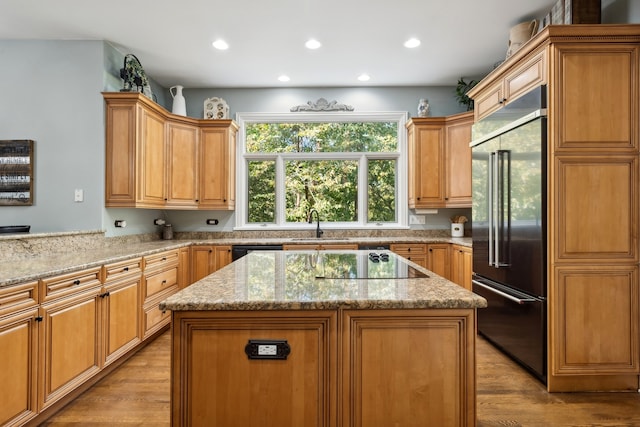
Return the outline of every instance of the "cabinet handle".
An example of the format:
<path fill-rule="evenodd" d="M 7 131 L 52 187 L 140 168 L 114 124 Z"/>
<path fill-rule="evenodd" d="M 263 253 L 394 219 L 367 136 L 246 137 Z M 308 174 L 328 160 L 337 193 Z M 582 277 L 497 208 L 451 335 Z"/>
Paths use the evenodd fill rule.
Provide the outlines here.
<path fill-rule="evenodd" d="M 78 285 L 80 284 L 80 280 L 78 279 L 74 280 L 73 283 L 74 285 Z"/>
<path fill-rule="evenodd" d="M 106 292 L 100 295 L 98 295 L 102 298 L 104 298 L 110 296 L 110 292 Z"/>
<path fill-rule="evenodd" d="M 208 252 L 211 253 L 214 251 L 211 249 L 210 248 Z"/>
<path fill-rule="evenodd" d="M 42 322 L 43 321 L 43 317 L 41 316 L 36 316 L 34 320 L 38 322 Z"/>
<path fill-rule="evenodd" d="M 431 248 L 430 247 L 429 252 L 432 252 L 434 250 Z"/>
<path fill-rule="evenodd" d="M 499 100 L 499 104 L 502 104 L 506 102 L 508 100 L 505 98 L 501 98 L 503 99 Z"/>
<path fill-rule="evenodd" d="M 164 257 L 160 260 L 162 261 L 166 261 L 166 257 Z"/>
<path fill-rule="evenodd" d="M 162 281 L 162 285 L 164 285 L 168 282 L 165 280 L 164 280 Z"/>
<path fill-rule="evenodd" d="M 129 271 L 129 267 L 125 267 L 124 266 L 123 271 Z"/>

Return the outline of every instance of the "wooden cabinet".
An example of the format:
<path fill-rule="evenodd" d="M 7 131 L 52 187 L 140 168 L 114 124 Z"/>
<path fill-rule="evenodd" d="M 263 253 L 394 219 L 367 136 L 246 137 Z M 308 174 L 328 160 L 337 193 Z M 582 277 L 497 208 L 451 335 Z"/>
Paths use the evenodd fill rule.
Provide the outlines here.
<path fill-rule="evenodd" d="M 199 162 L 201 170 L 199 176 L 200 193 L 199 204 L 201 208 L 221 210 L 231 210 L 235 208 L 235 182 L 236 142 L 237 126 L 231 120 L 208 120 L 200 125 L 201 150 L 199 156 Z"/>
<path fill-rule="evenodd" d="M 102 343 L 101 366 L 109 365 L 141 342 L 141 298 L 142 258 L 135 258 L 130 260 L 114 263 L 103 266 L 103 288 L 101 293 L 102 329 Z"/>
<path fill-rule="evenodd" d="M 548 360 L 548 391 L 637 390 L 640 371 L 638 272 L 639 254 L 640 172 L 638 143 L 640 136 L 640 25 L 581 26 L 548 26 L 474 88 L 469 95 L 476 100 L 476 120 L 499 108 L 493 101 L 495 88 L 502 88 L 507 102 L 534 86 L 546 83 L 548 104 L 547 157 L 547 214 Z"/>
<path fill-rule="evenodd" d="M 358 427 L 381 426 L 475 426 L 475 323 L 473 310 L 345 310 L 342 316 L 340 365 L 342 369 L 341 380 L 341 417 L 337 425 Z"/>
<path fill-rule="evenodd" d="M 38 369 L 38 333 L 39 329 L 38 304 L 38 282 L 30 282 L 0 289 L 0 350 L 0 382 L 2 386 L 0 390 L 0 425 L 7 426 L 20 426 L 24 424 L 38 413 L 37 387 Z"/>
<path fill-rule="evenodd" d="M 198 156 L 199 146 L 199 132 L 198 127 L 192 124 L 167 121 L 167 162 L 166 167 L 168 176 L 166 207 L 177 207 L 190 208 L 198 205 L 199 199 L 198 177 L 199 171 L 199 160 Z"/>
<path fill-rule="evenodd" d="M 99 313 L 102 283 L 99 278 L 101 269 L 99 267 L 40 280 L 40 295 L 44 302 L 41 306 L 42 323 L 39 328 L 39 370 L 42 374 L 39 378 L 39 410 L 46 408 L 99 372 L 101 368 L 99 349 L 101 340 L 101 325 Z"/>
<path fill-rule="evenodd" d="M 449 280 L 451 275 L 450 264 L 450 244 L 446 243 L 430 243 L 426 245 L 427 253 L 427 269 Z"/>
<path fill-rule="evenodd" d="M 170 313 L 161 311 L 158 306 L 160 302 L 179 290 L 178 280 L 179 250 L 175 249 L 144 257 L 144 272 L 142 290 L 142 335 L 143 339 L 147 339 L 165 326 L 170 322 Z"/>
<path fill-rule="evenodd" d="M 531 89 L 546 83 L 547 79 L 547 71 L 546 50 L 538 50 L 520 61 L 511 69 L 502 76 L 493 81 L 480 93 L 474 96 L 474 108 L 475 120 L 479 120 L 494 112 L 506 104 L 512 102 L 522 95 L 526 93 Z"/>
<path fill-rule="evenodd" d="M 469 290 L 472 290 L 472 276 L 473 268 L 472 249 L 464 246 L 453 244 L 455 245 L 451 245 L 451 275 L 450 280 L 455 283 Z"/>
<path fill-rule="evenodd" d="M 137 103 L 133 97 L 129 96 L 108 99 L 106 106 L 106 162 L 105 207 L 143 207 L 152 208 L 165 206 L 166 161 L 164 133 L 165 119 L 159 111 L 144 103 Z"/>
<path fill-rule="evenodd" d="M 336 401 L 337 367 L 337 315 L 335 311 L 272 311 L 212 312 L 175 312 L 172 333 L 175 348 L 181 348 L 172 359 L 173 395 L 172 425 L 210 425 L 233 426 L 268 425 L 289 427 L 308 426 L 334 426 L 337 415 Z M 285 360 L 251 359 L 244 353 L 249 340 L 286 340 L 291 352 Z"/>
<path fill-rule="evenodd" d="M 106 113 L 106 160 L 105 207 L 128 207 L 178 209 L 203 209 L 230 210 L 235 208 L 235 153 L 237 126 L 232 120 L 200 120 L 172 114 L 139 93 L 104 93 Z"/>
<path fill-rule="evenodd" d="M 179 249 L 179 262 L 178 269 L 179 281 L 179 288 L 182 289 L 188 286 L 192 283 L 191 278 L 191 262 L 190 247 L 184 247 Z"/>
<path fill-rule="evenodd" d="M 428 268 L 427 261 L 427 245 L 420 243 L 404 243 L 400 244 L 394 244 L 390 245 L 390 250 L 399 255 L 425 268 Z"/>
<path fill-rule="evenodd" d="M 425 118 L 413 118 L 407 123 L 408 135 L 408 199 L 409 207 L 415 209 L 426 208 L 471 207 L 471 149 L 468 145 L 471 141 L 471 128 L 473 121 L 473 113 L 469 112 L 447 117 Z"/>
<path fill-rule="evenodd" d="M 230 263 L 231 261 L 231 246 L 227 245 L 197 245 L 195 246 L 191 246 L 191 283 L 195 282 L 205 277 Z"/>

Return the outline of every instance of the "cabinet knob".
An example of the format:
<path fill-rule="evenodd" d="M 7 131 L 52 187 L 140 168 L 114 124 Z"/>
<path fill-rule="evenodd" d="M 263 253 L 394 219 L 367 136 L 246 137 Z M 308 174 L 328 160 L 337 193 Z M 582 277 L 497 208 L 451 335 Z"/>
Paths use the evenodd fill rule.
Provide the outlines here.
<path fill-rule="evenodd" d="M 78 279 L 74 280 L 73 283 L 74 285 L 78 285 L 80 284 L 80 280 Z"/>
<path fill-rule="evenodd" d="M 199 201 L 199 199 L 196 199 L 195 202 L 198 203 Z"/>
<path fill-rule="evenodd" d="M 162 285 L 164 285 L 168 282 L 165 280 L 164 280 L 162 281 Z"/>
<path fill-rule="evenodd" d="M 129 267 L 125 267 L 124 266 L 123 271 L 129 271 Z"/>
<path fill-rule="evenodd" d="M 43 317 L 41 316 L 37 316 L 36 318 L 35 316 L 35 321 L 40 322 L 44 321 L 43 320 Z"/>

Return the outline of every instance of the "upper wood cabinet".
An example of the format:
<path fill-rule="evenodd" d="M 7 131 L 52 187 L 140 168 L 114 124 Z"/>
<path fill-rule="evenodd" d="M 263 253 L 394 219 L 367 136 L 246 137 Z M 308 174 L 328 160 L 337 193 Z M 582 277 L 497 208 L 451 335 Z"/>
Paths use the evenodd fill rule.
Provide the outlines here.
<path fill-rule="evenodd" d="M 546 83 L 547 78 L 546 69 L 546 51 L 542 50 L 526 58 L 502 77 L 494 81 L 481 92 L 474 96 L 474 109 L 475 119 L 479 120 L 497 110 L 506 104 L 512 102 L 522 95 L 526 93 L 531 89 L 542 84 Z"/>
<path fill-rule="evenodd" d="M 469 146 L 471 139 L 471 128 L 473 121 L 473 111 L 452 116 L 446 117 L 413 118 L 407 123 L 408 135 L 408 201 L 411 208 L 471 207 L 471 150 Z"/>
<path fill-rule="evenodd" d="M 138 93 L 103 93 L 106 107 L 106 162 L 105 207 L 130 207 L 176 209 L 201 209 L 230 210 L 235 208 L 235 153 L 237 126 L 232 120 L 202 120 L 175 115 Z"/>

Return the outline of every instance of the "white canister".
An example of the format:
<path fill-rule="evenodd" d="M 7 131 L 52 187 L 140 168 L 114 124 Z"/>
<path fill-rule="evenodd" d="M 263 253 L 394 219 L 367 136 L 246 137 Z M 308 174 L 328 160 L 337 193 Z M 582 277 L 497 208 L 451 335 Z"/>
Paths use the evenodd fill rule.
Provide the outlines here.
<path fill-rule="evenodd" d="M 177 85 L 170 88 L 170 92 L 173 98 L 172 113 L 178 115 L 186 116 L 186 101 L 182 93 L 183 86 Z M 175 88 L 175 94 L 173 93 Z"/>
<path fill-rule="evenodd" d="M 451 226 L 451 236 L 454 237 L 463 237 L 464 235 L 464 223 L 452 223 Z"/>

